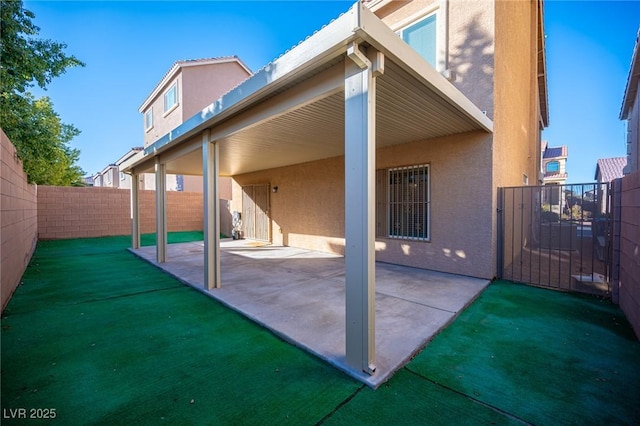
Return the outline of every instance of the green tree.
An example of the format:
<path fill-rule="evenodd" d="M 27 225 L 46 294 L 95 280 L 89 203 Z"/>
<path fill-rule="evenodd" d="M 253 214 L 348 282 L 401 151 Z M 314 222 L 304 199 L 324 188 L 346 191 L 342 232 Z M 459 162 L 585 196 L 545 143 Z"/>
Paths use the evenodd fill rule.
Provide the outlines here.
<path fill-rule="evenodd" d="M 29 180 L 32 183 L 51 185 L 74 185 L 82 183 L 83 170 L 76 164 L 79 157 L 79 151 L 69 146 L 70 140 L 81 132 L 72 125 L 62 123 L 48 96 L 36 99 L 28 90 L 36 84 L 43 89 L 56 77 L 64 73 L 68 67 L 85 65 L 76 58 L 65 54 L 66 44 L 38 38 L 39 28 L 33 24 L 32 19 L 36 17 L 32 12 L 23 8 L 22 1 L 1 1 L 0 9 L 0 126 L 15 146 Z"/>

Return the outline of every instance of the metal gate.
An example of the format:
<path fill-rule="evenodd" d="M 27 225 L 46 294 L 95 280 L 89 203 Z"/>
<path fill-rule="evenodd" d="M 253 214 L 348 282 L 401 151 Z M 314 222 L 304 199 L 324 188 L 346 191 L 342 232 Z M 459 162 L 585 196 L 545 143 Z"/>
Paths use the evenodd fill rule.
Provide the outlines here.
<path fill-rule="evenodd" d="M 270 184 L 262 184 L 260 185 L 251 185 L 243 186 L 242 221 L 244 235 L 246 238 L 270 242 L 270 227 L 269 202 Z"/>
<path fill-rule="evenodd" d="M 499 277 L 512 281 L 576 292 L 604 295 L 610 295 L 612 244 L 612 187 L 606 183 L 534 186 L 498 188 L 498 269 Z"/>

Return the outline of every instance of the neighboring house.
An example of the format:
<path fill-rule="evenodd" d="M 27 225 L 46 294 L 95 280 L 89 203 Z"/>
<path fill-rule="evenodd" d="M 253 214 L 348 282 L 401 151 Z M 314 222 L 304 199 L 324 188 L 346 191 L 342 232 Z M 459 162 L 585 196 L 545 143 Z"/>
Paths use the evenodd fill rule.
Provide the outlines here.
<path fill-rule="evenodd" d="M 544 207 L 555 213 L 560 214 L 565 210 L 566 202 L 562 185 L 564 185 L 568 177 L 566 170 L 566 164 L 568 156 L 568 150 L 567 146 L 563 145 L 559 147 L 549 147 L 547 141 L 542 141 L 541 146 L 541 167 L 542 185 L 549 186 L 541 194 L 542 198 L 541 202 Z"/>
<path fill-rule="evenodd" d="M 639 29 L 632 58 L 631 65 L 620 114 L 620 120 L 627 120 L 627 164 L 624 170 L 624 174 L 630 174 L 640 170 L 640 69 L 640 31 Z"/>
<path fill-rule="evenodd" d="M 101 172 L 97 172 L 92 176 L 93 186 L 96 187 L 102 187 L 103 185 Z"/>
<path fill-rule="evenodd" d="M 114 164 L 118 169 L 119 181 L 117 187 L 123 189 L 131 189 L 131 175 L 124 173 L 120 168 L 123 163 L 131 158 L 136 154 L 142 151 L 144 149 L 141 147 L 135 147 L 130 149 L 127 153 L 120 157 Z"/>
<path fill-rule="evenodd" d="M 627 157 L 615 157 L 613 158 L 608 158 L 598 159 L 594 179 L 599 183 L 597 184 L 609 183 L 616 179 L 624 177 L 624 170 L 627 163 Z M 608 198 L 609 190 L 608 185 L 598 185 L 597 192 L 598 207 L 600 212 L 604 213 L 609 210 L 607 207 L 611 201 Z"/>
<path fill-rule="evenodd" d="M 608 158 L 598 159 L 594 179 L 599 183 L 609 183 L 615 179 L 623 177 L 623 171 L 627 164 L 627 157 L 615 157 L 613 158 Z"/>
<path fill-rule="evenodd" d="M 346 309 L 346 362 L 353 370 L 370 372 L 375 356 L 375 260 L 396 264 L 485 278 L 497 276 L 498 187 L 523 185 L 539 176 L 541 157 L 541 130 L 548 125 L 548 112 L 542 1 L 425 1 L 400 2 L 379 0 L 356 3 L 346 12 L 226 94 L 176 127 L 150 134 L 145 152 L 122 166 L 135 175 L 156 171 L 160 181 L 166 173 L 201 174 L 204 180 L 205 256 L 205 288 L 219 288 L 220 254 L 216 201 L 220 175 L 233 178 L 233 209 L 241 212 L 243 231 L 248 238 L 345 255 Z M 157 261 L 167 262 L 162 190 L 157 192 Z M 162 98 L 171 100 L 169 81 L 156 91 L 154 114 L 162 113 Z M 134 249 L 140 243 L 134 190 Z M 144 103 L 141 112 L 146 112 L 151 101 Z"/>
<path fill-rule="evenodd" d="M 250 69 L 236 56 L 176 61 L 141 105 L 139 111 L 143 116 L 144 138 L 144 147 L 151 145 L 154 141 L 166 134 L 252 75 Z M 202 176 L 183 176 L 169 175 L 167 179 L 167 190 L 202 191 Z M 155 189 L 154 175 L 146 174 L 143 183 L 144 189 Z"/>
<path fill-rule="evenodd" d="M 117 166 L 113 163 L 108 165 L 101 171 L 94 174 L 93 179 L 94 183 L 93 187 L 118 187 L 119 181 L 119 171 Z"/>
<path fill-rule="evenodd" d="M 559 147 L 549 147 L 547 141 L 542 141 L 542 185 L 548 185 L 552 184 L 561 185 L 565 184 L 568 177 L 566 170 L 566 164 L 568 157 L 568 149 L 566 145 L 563 145 Z"/>
<path fill-rule="evenodd" d="M 94 180 L 93 176 L 85 176 L 83 179 L 83 183 L 87 186 L 89 187 L 94 186 Z"/>

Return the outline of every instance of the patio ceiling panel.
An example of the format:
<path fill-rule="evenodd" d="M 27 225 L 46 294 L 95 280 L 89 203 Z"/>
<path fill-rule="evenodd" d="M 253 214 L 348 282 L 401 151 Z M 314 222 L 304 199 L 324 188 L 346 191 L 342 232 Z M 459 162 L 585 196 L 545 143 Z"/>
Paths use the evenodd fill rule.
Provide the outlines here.
<path fill-rule="evenodd" d="M 344 155 L 344 92 L 340 91 L 319 100 L 302 106 L 242 130 L 220 140 L 221 175 L 228 176 Z M 383 75 L 378 78 L 377 125 L 377 146 L 385 146 L 430 139 L 474 130 L 478 127 L 441 97 L 433 96 L 432 92 L 395 63 L 388 61 Z M 167 173 L 200 174 L 202 164 L 200 150 L 196 150 L 182 157 L 167 162 Z"/>
<path fill-rule="evenodd" d="M 340 92 L 295 110 L 254 127 L 237 133 L 220 141 L 222 163 L 220 172 L 224 175 L 231 175 L 284 166 L 338 156 L 343 153 L 344 127 L 344 94 Z"/>
<path fill-rule="evenodd" d="M 378 112 L 377 117 L 378 139 L 378 146 L 384 146 L 434 138 L 478 129 L 478 127 L 472 123 L 459 111 L 453 108 L 448 101 L 438 96 L 433 96 L 432 92 L 393 62 L 389 61 L 385 67 L 385 74 L 378 79 Z"/>

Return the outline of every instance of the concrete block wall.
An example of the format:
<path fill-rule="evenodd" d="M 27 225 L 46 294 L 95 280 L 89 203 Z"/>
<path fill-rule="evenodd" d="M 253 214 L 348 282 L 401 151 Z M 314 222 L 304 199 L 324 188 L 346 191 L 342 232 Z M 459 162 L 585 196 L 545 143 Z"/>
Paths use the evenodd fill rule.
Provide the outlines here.
<path fill-rule="evenodd" d="M 2 308 L 3 310 L 18 285 L 35 249 L 37 241 L 37 189 L 35 185 L 29 185 L 21 163 L 17 156 L 15 148 L 0 128 L 0 143 L 1 147 L 0 156 L 0 253 L 1 263 L 0 267 L 1 297 Z"/>
<path fill-rule="evenodd" d="M 93 187 L 63 187 L 42 186 L 38 187 L 38 239 L 63 239 L 96 237 L 116 235 L 129 235 L 131 231 L 130 212 L 130 191 L 115 188 Z M 167 192 L 167 223 L 169 232 L 203 230 L 203 193 L 179 192 Z M 142 233 L 155 233 L 155 191 L 140 191 L 140 224 Z"/>
<path fill-rule="evenodd" d="M 103 187 L 72 187 L 40 186 L 38 193 L 38 231 L 39 239 L 61 239 L 95 237 L 111 235 L 122 235 L 130 233 L 129 191 Z"/>
<path fill-rule="evenodd" d="M 621 307 L 635 331 L 636 335 L 640 340 L 640 170 L 621 179 L 621 212 L 620 235 L 620 245 L 619 302 Z"/>

